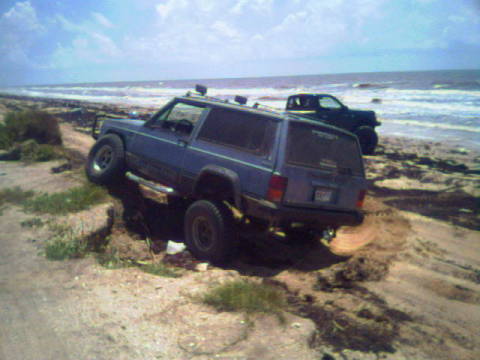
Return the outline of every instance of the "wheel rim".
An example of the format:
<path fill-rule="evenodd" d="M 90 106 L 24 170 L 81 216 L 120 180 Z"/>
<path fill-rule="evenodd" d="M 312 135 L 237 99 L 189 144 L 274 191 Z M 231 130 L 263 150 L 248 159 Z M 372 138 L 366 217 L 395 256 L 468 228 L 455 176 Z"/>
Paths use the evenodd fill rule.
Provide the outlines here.
<path fill-rule="evenodd" d="M 206 217 L 200 216 L 195 218 L 192 225 L 193 229 L 193 239 L 195 244 L 200 250 L 205 251 L 209 250 L 213 246 L 215 238 L 215 232 L 212 225 Z"/>
<path fill-rule="evenodd" d="M 104 145 L 96 154 L 93 160 L 93 167 L 94 171 L 100 173 L 106 170 L 112 162 L 114 153 L 112 147 L 108 145 Z"/>

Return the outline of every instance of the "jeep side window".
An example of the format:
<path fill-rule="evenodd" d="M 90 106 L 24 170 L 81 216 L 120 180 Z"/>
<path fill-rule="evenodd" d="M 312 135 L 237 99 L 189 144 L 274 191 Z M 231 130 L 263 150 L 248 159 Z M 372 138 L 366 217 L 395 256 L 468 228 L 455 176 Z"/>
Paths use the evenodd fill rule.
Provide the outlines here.
<path fill-rule="evenodd" d="M 189 135 L 202 115 L 205 108 L 180 102 L 175 104 L 169 109 L 161 114 L 152 122 L 151 127 L 156 128 L 161 128 Z"/>
<path fill-rule="evenodd" d="M 332 110 L 339 110 L 343 107 L 342 106 L 339 102 L 334 99 L 330 97 L 320 97 L 318 101 L 319 101 L 319 106 L 322 108 Z"/>
<path fill-rule="evenodd" d="M 290 97 L 290 99 L 288 101 L 288 109 L 296 109 L 300 107 L 299 97 Z"/>
<path fill-rule="evenodd" d="M 269 119 L 257 115 L 225 109 L 217 108 L 213 108 L 210 112 L 198 136 L 199 139 L 211 142 L 248 151 L 260 156 L 266 156 L 270 154 L 276 132 L 276 123 Z"/>

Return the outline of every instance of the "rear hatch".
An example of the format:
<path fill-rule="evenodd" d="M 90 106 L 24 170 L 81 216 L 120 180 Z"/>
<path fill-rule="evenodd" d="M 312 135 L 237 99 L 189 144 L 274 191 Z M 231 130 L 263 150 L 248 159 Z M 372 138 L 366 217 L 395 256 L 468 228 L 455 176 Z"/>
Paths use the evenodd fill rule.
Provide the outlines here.
<path fill-rule="evenodd" d="M 363 199 L 366 186 L 363 164 L 359 145 L 355 136 L 339 129 L 306 121 L 290 120 L 289 124 L 285 156 L 280 171 L 282 175 L 288 179 L 287 186 L 283 199 L 283 204 L 289 206 L 311 208 L 322 208 L 336 210 L 352 210 L 357 209 Z"/>

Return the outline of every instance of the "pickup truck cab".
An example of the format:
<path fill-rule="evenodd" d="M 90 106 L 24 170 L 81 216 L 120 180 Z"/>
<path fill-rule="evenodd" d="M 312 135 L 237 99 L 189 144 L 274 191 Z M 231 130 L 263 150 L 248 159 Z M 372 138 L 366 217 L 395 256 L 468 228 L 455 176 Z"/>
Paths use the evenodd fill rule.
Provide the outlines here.
<path fill-rule="evenodd" d="M 382 124 L 377 121 L 374 111 L 356 110 L 350 109 L 335 97 L 328 94 L 297 94 L 289 97 L 287 101 L 286 110 L 294 114 L 308 117 L 314 120 L 319 120 L 331 125 L 347 130 L 355 134 L 359 140 L 363 154 L 368 155 L 373 154 L 378 141 L 378 136 L 374 128 Z"/>
<path fill-rule="evenodd" d="M 148 121 L 111 119 L 104 121 L 89 155 L 86 167 L 87 176 L 93 182 L 106 185 L 125 175 L 130 179 L 158 191 L 187 200 L 189 204 L 184 221 L 185 241 L 188 248 L 196 257 L 214 262 L 225 262 L 234 252 L 240 224 L 253 225 L 264 230 L 281 227 L 287 233 L 294 228 L 321 232 L 328 228 L 362 223 L 361 209 L 367 185 L 358 139 L 347 131 L 301 117 L 243 105 L 246 99 L 236 104 L 205 96 L 206 88 L 200 87 L 201 96 L 188 95 L 175 98 L 153 115 Z M 241 220 L 234 219 L 233 212 L 241 214 Z"/>

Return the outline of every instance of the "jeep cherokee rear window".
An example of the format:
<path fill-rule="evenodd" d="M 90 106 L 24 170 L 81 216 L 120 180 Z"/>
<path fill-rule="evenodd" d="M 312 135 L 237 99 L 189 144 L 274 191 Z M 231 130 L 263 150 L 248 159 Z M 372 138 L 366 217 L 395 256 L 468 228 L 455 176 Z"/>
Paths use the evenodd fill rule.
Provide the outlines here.
<path fill-rule="evenodd" d="M 296 165 L 334 171 L 341 173 L 353 174 L 363 176 L 363 165 L 359 148 L 354 138 L 342 133 L 319 127 L 307 123 L 295 122 L 290 122 L 287 147 L 287 162 Z"/>
<path fill-rule="evenodd" d="M 209 114 L 199 134 L 198 138 L 207 141 L 237 148 L 248 151 L 260 156 L 267 156 L 270 152 L 276 132 L 276 123 L 270 119 L 245 112 L 236 111 L 228 109 L 214 108 Z"/>

